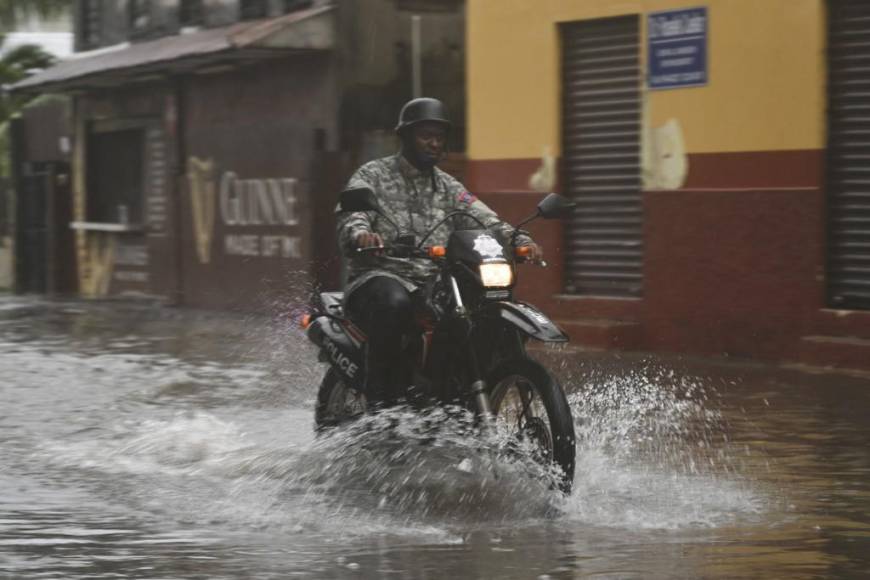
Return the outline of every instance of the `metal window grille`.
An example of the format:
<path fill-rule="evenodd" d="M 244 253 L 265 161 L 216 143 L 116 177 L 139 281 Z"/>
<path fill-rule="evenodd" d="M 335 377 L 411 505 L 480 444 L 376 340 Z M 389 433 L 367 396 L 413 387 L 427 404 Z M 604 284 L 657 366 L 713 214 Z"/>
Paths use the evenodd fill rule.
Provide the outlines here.
<path fill-rule="evenodd" d="M 79 16 L 79 24 L 80 28 L 79 37 L 82 49 L 92 49 L 100 46 L 102 39 L 101 33 L 102 19 L 102 0 L 81 0 Z"/>
<path fill-rule="evenodd" d="M 870 4 L 863 0 L 830 0 L 828 26 L 828 134 L 826 174 L 828 235 L 827 280 L 829 303 L 836 308 L 870 309 Z"/>
<path fill-rule="evenodd" d="M 179 9 L 179 21 L 182 26 L 196 26 L 202 24 L 204 20 L 203 4 L 202 0 L 182 0 Z"/>
<path fill-rule="evenodd" d="M 268 12 L 267 0 L 241 0 L 239 7 L 240 11 L 240 19 L 245 20 L 263 18 L 267 16 Z"/>
<path fill-rule="evenodd" d="M 151 19 L 151 4 L 150 0 L 129 0 L 129 10 L 130 28 L 135 33 L 144 31 L 149 28 Z"/>
<path fill-rule="evenodd" d="M 640 147 L 641 139 L 641 84 L 639 16 L 631 16 L 567 23 L 561 27 L 562 57 L 562 132 L 563 186 L 566 194 L 578 203 L 572 217 L 566 221 L 565 288 L 567 293 L 621 297 L 641 296 L 642 292 L 642 216 Z"/>
<path fill-rule="evenodd" d="M 409 12 L 453 12 L 461 8 L 463 4 L 463 0 L 395 0 L 398 10 Z"/>
<path fill-rule="evenodd" d="M 284 0 L 284 13 L 288 13 L 307 8 L 311 7 L 313 4 L 313 0 Z"/>

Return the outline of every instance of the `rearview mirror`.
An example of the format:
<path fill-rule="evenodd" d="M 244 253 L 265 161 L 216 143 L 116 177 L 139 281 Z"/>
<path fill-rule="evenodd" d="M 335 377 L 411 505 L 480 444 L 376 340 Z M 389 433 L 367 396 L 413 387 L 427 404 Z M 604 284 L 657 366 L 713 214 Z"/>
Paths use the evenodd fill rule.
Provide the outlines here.
<path fill-rule="evenodd" d="M 367 187 L 354 188 L 348 189 L 341 192 L 339 202 L 340 212 L 350 212 L 371 211 L 380 212 L 380 208 L 373 191 Z"/>
<path fill-rule="evenodd" d="M 576 202 L 571 201 L 565 197 L 555 193 L 551 193 L 541 200 L 537 206 L 538 214 L 545 219 L 553 219 L 567 216 L 573 208 L 577 205 Z"/>

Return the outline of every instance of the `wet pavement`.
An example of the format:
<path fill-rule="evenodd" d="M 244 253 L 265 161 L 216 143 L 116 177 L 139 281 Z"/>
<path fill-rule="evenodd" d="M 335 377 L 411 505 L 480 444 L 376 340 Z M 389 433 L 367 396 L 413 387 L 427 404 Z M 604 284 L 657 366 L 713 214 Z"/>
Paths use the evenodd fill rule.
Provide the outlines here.
<path fill-rule="evenodd" d="M 312 404 L 322 369 L 310 347 L 284 315 L 298 305 L 275 305 L 272 316 L 244 316 L 131 303 L 55 301 L 0 295 L 0 578 L 573 578 L 870 578 L 870 381 L 835 375 L 812 375 L 766 367 L 682 359 L 546 350 L 535 353 L 552 367 L 569 393 L 579 436 L 575 491 L 567 500 L 553 493 L 522 463 L 493 456 L 458 425 L 443 424 L 436 436 L 419 434 L 426 419 L 397 413 L 389 430 L 374 420 L 319 439 L 312 433 Z"/>

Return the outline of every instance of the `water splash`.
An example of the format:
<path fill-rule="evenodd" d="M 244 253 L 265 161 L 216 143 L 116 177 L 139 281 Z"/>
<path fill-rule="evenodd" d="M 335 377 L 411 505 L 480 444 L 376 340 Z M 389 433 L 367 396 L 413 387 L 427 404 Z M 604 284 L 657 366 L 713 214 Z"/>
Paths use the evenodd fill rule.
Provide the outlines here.
<path fill-rule="evenodd" d="M 367 417 L 317 440 L 300 458 L 301 481 L 341 500 L 373 505 L 403 518 L 475 521 L 512 520 L 545 516 L 551 512 L 560 495 L 552 491 L 558 479 L 557 471 L 539 464 L 533 457 L 531 449 L 513 446 L 506 433 L 496 432 L 486 435 L 479 432 L 470 413 L 457 409 L 435 409 L 422 414 L 399 408 Z"/>
<path fill-rule="evenodd" d="M 575 489 L 566 509 L 569 518 L 606 527 L 667 529 L 718 527 L 763 512 L 766 501 L 734 465 L 741 451 L 730 445 L 718 395 L 704 380 L 676 373 L 672 368 L 645 362 L 639 368 L 630 368 L 620 373 L 593 374 L 583 378 L 583 387 L 571 395 L 570 400 L 576 422 L 578 449 Z"/>
<path fill-rule="evenodd" d="M 182 366 L 183 378 L 146 391 L 146 400 L 166 403 L 152 408 L 139 420 L 129 420 L 54 446 L 50 453 L 73 467 L 127 474 L 141 478 L 134 493 L 147 508 L 176 512 L 179 517 L 217 521 L 328 535 L 384 532 L 444 534 L 447 527 L 530 523 L 549 517 L 606 527 L 672 529 L 722 526 L 764 510 L 765 500 L 733 465 L 736 451 L 727 444 L 727 430 L 716 394 L 705 382 L 657 365 L 569 377 L 564 384 L 581 385 L 570 396 L 578 439 L 576 478 L 572 497 L 565 499 L 551 489 L 556 474 L 541 467 L 529 453 L 516 453 L 500 433 L 488 438 L 475 433 L 470 414 L 443 408 L 422 414 L 398 409 L 368 417 L 316 439 L 312 433 L 311 398 L 323 367 L 312 363 L 312 353 L 298 340 L 287 339 L 286 329 L 279 325 L 274 335 L 264 332 L 260 344 L 274 344 L 277 350 L 269 355 L 286 373 L 269 372 L 261 366 L 228 376 L 214 395 L 224 401 L 220 406 L 169 414 L 179 402 L 201 401 L 222 368 Z"/>

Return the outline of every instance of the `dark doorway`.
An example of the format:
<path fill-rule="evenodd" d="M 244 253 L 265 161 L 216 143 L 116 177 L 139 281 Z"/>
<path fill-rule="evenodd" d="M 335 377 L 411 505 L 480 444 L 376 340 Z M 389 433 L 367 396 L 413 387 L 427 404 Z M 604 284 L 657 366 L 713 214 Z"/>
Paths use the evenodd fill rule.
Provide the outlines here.
<path fill-rule="evenodd" d="M 48 214 L 47 207 L 49 183 L 49 174 L 42 168 L 37 168 L 30 164 L 25 164 L 19 176 L 17 189 L 16 218 L 17 229 L 16 240 L 16 279 L 15 290 L 20 293 L 45 293 L 47 289 L 47 244 Z"/>
<path fill-rule="evenodd" d="M 74 236 L 70 226 L 72 215 L 69 168 L 65 162 L 48 163 L 27 163 L 22 166 L 17 179 L 16 196 L 16 276 L 15 291 L 21 293 L 73 293 L 76 289 L 76 270 Z"/>

